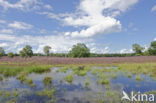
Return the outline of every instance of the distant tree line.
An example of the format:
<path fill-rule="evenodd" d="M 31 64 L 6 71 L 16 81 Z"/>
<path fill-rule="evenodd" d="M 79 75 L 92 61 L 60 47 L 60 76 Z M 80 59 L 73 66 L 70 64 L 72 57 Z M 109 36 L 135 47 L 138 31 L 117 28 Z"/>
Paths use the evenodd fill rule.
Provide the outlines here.
<path fill-rule="evenodd" d="M 43 49 L 44 54 L 40 53 L 33 53 L 32 47 L 30 45 L 26 45 L 19 53 L 20 54 L 15 54 L 11 52 L 7 54 L 5 53 L 4 48 L 0 47 L 0 57 L 5 56 L 9 56 L 7 57 L 13 58 L 15 56 L 20 56 L 24 58 L 25 56 L 25 58 L 35 56 L 47 56 L 64 57 L 71 57 L 75 58 L 86 57 L 118 57 L 135 56 L 149 56 L 156 55 L 156 41 L 152 41 L 154 42 L 151 42 L 150 46 L 146 51 L 144 47 L 143 47 L 138 44 L 134 44 L 133 43 L 132 48 L 134 52 L 135 53 L 123 53 L 125 54 L 117 53 L 110 53 L 104 54 L 90 53 L 90 51 L 88 47 L 83 43 L 78 43 L 75 45 L 73 45 L 72 49 L 68 52 L 70 53 L 50 53 L 50 50 L 53 48 L 49 46 L 45 46 Z"/>

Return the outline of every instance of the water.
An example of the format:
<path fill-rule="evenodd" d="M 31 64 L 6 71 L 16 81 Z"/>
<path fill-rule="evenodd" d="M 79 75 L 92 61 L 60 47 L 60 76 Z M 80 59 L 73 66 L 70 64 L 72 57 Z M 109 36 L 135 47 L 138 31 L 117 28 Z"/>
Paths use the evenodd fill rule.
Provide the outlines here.
<path fill-rule="evenodd" d="M 57 103 L 104 103 L 102 102 L 111 103 L 118 103 L 116 99 L 121 99 L 122 93 L 123 90 L 129 93 L 132 91 L 136 91 L 136 92 L 140 91 L 142 93 L 152 91 L 156 91 L 156 81 L 151 78 L 147 75 L 141 75 L 142 80 L 138 82 L 135 78 L 135 75 L 132 75 L 130 79 L 126 76 L 122 74 L 125 74 L 121 72 L 117 73 L 113 73 L 117 75 L 115 78 L 111 77 L 109 77 L 110 81 L 110 83 L 105 85 L 103 85 L 97 82 L 98 78 L 97 75 L 92 75 L 91 71 L 86 74 L 88 75 L 82 76 L 74 75 L 74 77 L 72 83 L 68 83 L 65 79 L 66 75 L 68 75 L 72 73 L 71 69 L 66 72 L 67 73 L 60 72 L 56 72 L 61 68 L 54 68 L 48 73 L 38 74 L 34 74 L 34 73 L 27 75 L 29 76 L 27 77 L 32 79 L 35 86 L 36 87 L 32 88 L 29 85 L 20 83 L 21 82 L 14 77 L 9 78 L 5 78 L 1 83 L 0 81 L 0 91 L 10 91 L 8 92 L 19 91 L 18 96 L 16 96 L 16 98 L 12 96 L 0 96 L 0 103 L 8 103 L 5 101 L 16 101 L 16 103 L 52 103 L 50 98 L 49 98 L 45 96 L 40 96 L 36 94 L 39 91 L 41 91 L 46 88 L 46 89 L 50 89 L 55 88 L 56 90 L 54 94 L 54 101 Z M 52 84 L 48 85 L 49 86 L 44 85 L 43 81 L 44 77 L 52 77 Z M 87 87 L 85 83 L 88 79 L 89 80 L 89 84 Z M 109 75 L 110 72 L 105 74 L 105 75 Z M 118 68 L 114 66 L 115 70 Z M 105 68 L 109 70 L 109 67 Z M 113 96 L 110 94 L 114 94 Z"/>

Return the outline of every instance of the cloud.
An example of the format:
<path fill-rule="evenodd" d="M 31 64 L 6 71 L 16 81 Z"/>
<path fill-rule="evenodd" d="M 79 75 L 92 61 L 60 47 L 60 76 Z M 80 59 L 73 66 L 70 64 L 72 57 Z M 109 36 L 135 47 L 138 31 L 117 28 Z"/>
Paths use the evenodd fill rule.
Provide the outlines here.
<path fill-rule="evenodd" d="M 154 6 L 153 6 L 151 10 L 152 12 L 156 11 L 156 5 Z"/>
<path fill-rule="evenodd" d="M 10 29 L 2 29 L 1 31 L 0 29 L 0 33 L 3 33 L 6 34 L 4 33 L 8 34 L 12 34 L 14 32 Z"/>
<path fill-rule="evenodd" d="M 115 19 L 114 17 L 120 14 L 120 12 L 124 12 L 131 6 L 138 2 L 138 0 L 132 0 L 129 2 L 128 2 L 125 0 L 91 0 L 81 0 L 80 4 L 77 11 L 78 11 L 83 15 L 72 17 L 67 17 L 64 19 L 64 23 L 67 25 L 76 26 L 84 26 L 88 28 L 84 29 L 80 30 L 82 31 L 77 31 L 71 32 L 71 36 L 74 37 L 89 37 L 101 34 L 106 34 L 114 32 L 118 32 L 121 31 L 121 27 L 122 27 L 119 20 Z"/>
<path fill-rule="evenodd" d="M 126 53 L 132 53 L 134 51 L 131 49 L 124 49 L 126 48 L 120 50 L 120 52 L 121 54 Z"/>
<path fill-rule="evenodd" d="M 36 9 L 39 7 L 37 5 L 41 4 L 37 1 L 39 0 L 19 0 L 15 3 L 11 3 L 5 0 L 0 0 L 0 6 L 2 6 L 4 10 L 6 10 L 10 8 L 18 9 L 24 11 L 33 10 L 31 9 Z"/>
<path fill-rule="evenodd" d="M 156 41 L 156 38 L 154 38 L 153 41 Z"/>
<path fill-rule="evenodd" d="M 44 5 L 44 8 L 51 10 L 53 10 L 52 6 L 47 4 L 48 5 Z"/>
<path fill-rule="evenodd" d="M 30 24 L 28 24 L 24 22 L 14 21 L 14 22 L 9 24 L 8 26 L 16 29 L 23 29 L 23 30 L 27 29 L 31 29 L 33 26 Z"/>
<path fill-rule="evenodd" d="M 61 20 L 60 16 L 55 14 L 51 12 L 37 12 L 37 14 L 43 15 L 47 15 L 48 18 L 56 19 L 57 20 Z"/>
<path fill-rule="evenodd" d="M 15 51 L 20 50 L 20 48 L 22 48 L 26 45 L 31 45 L 33 47 L 33 51 L 35 52 L 39 52 L 42 53 L 43 51 L 43 47 L 46 45 L 48 45 L 52 47 L 52 52 L 68 52 L 74 44 L 78 43 L 82 43 L 89 44 L 94 41 L 91 40 L 93 39 L 73 39 L 69 37 L 63 36 L 60 34 L 61 35 L 45 36 L 29 36 L 27 35 L 19 36 L 4 34 L 0 34 L 0 42 L 7 42 L 9 46 L 9 47 L 6 48 L 6 51 L 12 52 Z"/>
<path fill-rule="evenodd" d="M 0 34 L 0 41 L 12 41 L 12 42 L 16 41 L 16 37 L 12 35 L 6 34 Z"/>
<path fill-rule="evenodd" d="M 109 53 L 110 49 L 109 50 L 109 46 L 106 46 L 102 51 L 102 53 Z"/>
<path fill-rule="evenodd" d="M 6 43 L 0 43 L 0 47 L 7 47 L 10 46 Z"/>
<path fill-rule="evenodd" d="M 66 26 L 72 26 L 78 28 L 78 27 L 83 29 L 75 31 L 69 31 L 64 35 L 68 34 L 69 36 L 76 37 L 90 37 L 101 34 L 106 34 L 114 32 L 120 32 L 122 28 L 122 26 L 119 20 L 116 19 L 116 16 L 120 15 L 120 13 L 127 11 L 130 7 L 137 3 L 140 0 L 130 0 L 128 3 L 127 0 L 80 0 L 80 2 L 77 8 L 74 13 L 56 14 L 55 14 L 51 12 L 43 12 L 39 14 L 46 15 L 50 18 L 56 19 L 60 21 Z"/>

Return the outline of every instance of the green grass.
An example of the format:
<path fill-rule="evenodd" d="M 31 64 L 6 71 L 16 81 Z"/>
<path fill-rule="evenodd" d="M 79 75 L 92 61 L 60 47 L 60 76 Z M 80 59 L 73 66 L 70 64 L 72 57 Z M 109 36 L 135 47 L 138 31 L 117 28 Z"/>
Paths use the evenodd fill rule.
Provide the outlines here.
<path fill-rule="evenodd" d="M 66 66 L 62 68 L 61 67 L 60 71 L 65 73 L 71 68 L 67 66 L 66 68 Z"/>
<path fill-rule="evenodd" d="M 91 66 L 73 66 L 72 69 L 75 75 L 76 74 L 79 76 L 85 76 L 87 73 L 88 72 L 91 70 L 90 67 Z"/>
<path fill-rule="evenodd" d="M 50 77 L 45 77 L 43 80 L 44 85 L 48 85 L 52 83 L 52 78 Z"/>
<path fill-rule="evenodd" d="M 100 82 L 102 85 L 105 85 L 110 83 L 108 79 L 101 79 Z"/>
<path fill-rule="evenodd" d="M 136 80 L 139 81 L 141 80 L 141 77 L 139 75 L 141 74 L 148 75 L 153 78 L 156 78 L 156 63 L 125 63 L 121 64 L 118 64 L 118 65 L 120 72 L 125 72 L 129 73 L 128 76 L 129 74 L 128 78 L 129 76 L 130 78 L 130 74 L 137 75 L 136 76 Z"/>
<path fill-rule="evenodd" d="M 136 77 L 136 81 L 141 81 L 141 76 L 140 75 L 136 75 L 135 79 Z"/>
<path fill-rule="evenodd" d="M 85 85 L 88 86 L 90 85 L 89 76 L 85 82 Z"/>
<path fill-rule="evenodd" d="M 4 64 L 2 65 L 1 63 L 0 68 L 0 74 L 2 74 L 6 77 L 9 77 L 16 76 L 16 75 L 21 73 L 22 72 L 27 72 L 29 74 L 30 73 L 34 73 L 32 72 L 36 73 L 40 73 L 49 72 L 51 67 L 53 66 L 47 65 L 22 65 L 24 66 L 14 65 Z"/>
<path fill-rule="evenodd" d="M 34 83 L 33 83 L 32 79 L 28 78 L 24 75 L 22 75 L 20 74 L 16 79 L 20 80 L 21 83 L 25 83 L 28 84 L 31 88 L 35 87 Z"/>
<path fill-rule="evenodd" d="M 150 75 L 151 77 L 156 78 L 156 63 L 125 63 L 121 64 L 114 64 L 120 69 L 108 69 L 104 68 L 106 67 L 105 65 L 101 65 L 103 68 L 101 69 L 96 68 L 92 68 L 90 67 L 94 65 L 64 65 L 64 68 L 63 65 L 56 65 L 60 67 L 61 68 L 57 70 L 57 72 L 61 72 L 60 71 L 65 73 L 70 69 L 74 72 L 68 75 L 64 78 L 68 83 L 71 83 L 73 81 L 74 75 L 82 76 L 86 77 L 85 75 L 89 72 L 91 72 L 91 74 L 97 76 L 97 80 L 99 84 L 106 88 L 107 99 L 111 97 L 110 103 L 117 103 L 119 98 L 112 92 L 110 88 L 111 88 L 110 82 L 111 78 L 116 79 L 118 75 L 118 73 L 122 73 L 129 78 L 130 78 L 133 76 L 135 76 L 135 78 L 137 81 L 141 81 L 142 79 L 142 74 L 146 75 Z M 25 83 L 31 86 L 31 87 L 35 86 L 30 78 L 26 77 L 31 73 L 41 73 L 50 72 L 50 68 L 54 66 L 50 65 L 22 65 L 24 66 L 18 65 L 0 64 L 0 74 L 2 74 L 2 76 L 0 76 L 0 81 L 3 80 L 3 75 L 8 77 L 12 76 L 16 76 L 22 83 Z M 46 96 L 51 99 L 51 97 L 53 102 L 54 92 L 55 94 L 55 89 L 45 89 L 36 93 L 41 96 Z M 18 92 L 17 91 L 13 94 L 8 92 L 0 92 L 0 96 L 3 95 L 10 97 L 13 95 L 14 97 L 18 96 Z M 46 85 L 51 84 L 52 80 L 52 78 L 50 77 L 45 77 L 43 81 L 44 84 Z M 84 82 L 86 86 L 89 86 L 90 84 L 90 80 L 87 78 Z M 106 101 L 108 101 L 106 103 L 110 100 L 103 100 L 103 98 L 96 102 L 97 103 L 103 103 Z M 113 64 L 109 66 L 111 67 L 115 65 Z M 60 82 L 63 82 L 61 79 Z M 114 100 L 116 99 L 117 101 Z"/>
<path fill-rule="evenodd" d="M 51 99 L 51 102 L 50 103 L 54 103 L 54 93 L 55 93 L 56 89 L 51 89 L 49 90 L 49 89 L 44 89 L 44 90 L 37 92 L 37 95 L 39 95 L 39 96 L 45 96 L 48 97 L 49 99 Z M 48 103 L 49 103 L 49 102 Z"/>
<path fill-rule="evenodd" d="M 73 80 L 74 75 L 72 74 L 70 74 L 65 77 L 65 78 L 68 83 L 71 83 Z"/>
<path fill-rule="evenodd" d="M 0 81 L 3 81 L 3 77 L 1 75 L 0 77 Z"/>

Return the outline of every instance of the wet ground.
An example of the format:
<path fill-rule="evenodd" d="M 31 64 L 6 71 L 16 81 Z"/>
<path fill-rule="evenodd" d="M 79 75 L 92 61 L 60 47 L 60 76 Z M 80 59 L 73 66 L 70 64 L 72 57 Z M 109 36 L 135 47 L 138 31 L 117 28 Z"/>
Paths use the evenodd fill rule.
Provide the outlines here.
<path fill-rule="evenodd" d="M 132 74 L 132 75 L 128 77 L 125 72 L 114 72 L 113 70 L 110 72 L 104 72 L 104 78 L 107 78 L 109 81 L 109 83 L 105 83 L 101 84 L 99 81 L 99 76 L 97 73 L 96 75 L 92 73 L 92 71 L 87 72 L 87 74 L 83 76 L 79 76 L 75 74 L 71 83 L 67 82 L 65 78 L 69 74 L 73 73 L 72 69 L 68 69 L 66 72 L 62 72 L 58 70 L 61 68 L 57 67 L 56 68 L 52 68 L 50 72 L 49 73 L 37 74 L 33 73 L 28 75 L 28 78 L 32 79 L 35 86 L 33 88 L 28 85 L 24 83 L 22 83 L 14 77 L 4 78 L 3 76 L 3 81 L 0 82 L 0 103 L 54 103 L 52 102 L 59 103 L 121 103 L 122 92 L 124 91 L 129 94 L 133 91 L 137 92 L 146 93 L 144 92 L 156 91 L 156 80 L 155 80 L 149 77 L 151 76 L 140 74 L 141 80 L 136 80 L 136 76 Z M 42 94 L 42 91 L 45 90 L 49 91 L 53 89 L 55 91 L 52 97 L 49 97 L 46 95 L 39 95 L 39 91 Z M 45 77 L 52 77 L 51 84 L 47 85 L 44 84 L 43 81 Z M 115 71 L 119 68 L 115 67 L 107 67 L 105 69 L 114 69 Z M 103 69 L 102 67 L 92 67 L 92 69 Z M 128 100 L 127 103 L 129 103 Z"/>

